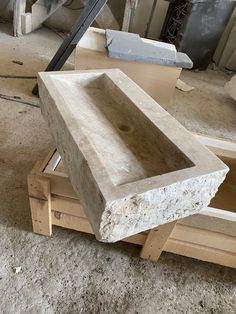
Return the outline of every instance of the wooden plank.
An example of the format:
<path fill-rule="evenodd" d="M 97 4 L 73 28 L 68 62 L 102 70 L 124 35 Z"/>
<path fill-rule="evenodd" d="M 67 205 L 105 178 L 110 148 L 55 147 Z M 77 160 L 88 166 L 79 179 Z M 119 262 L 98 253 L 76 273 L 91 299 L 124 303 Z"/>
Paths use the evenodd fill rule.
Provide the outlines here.
<path fill-rule="evenodd" d="M 32 220 L 33 230 L 36 234 L 37 233 L 45 235 L 50 236 L 52 232 L 51 215 L 51 201 L 50 184 L 49 180 L 39 175 L 35 174 L 30 174 L 28 177 L 28 188 L 30 204 Z M 36 166 L 41 167 L 41 163 Z"/>
<path fill-rule="evenodd" d="M 195 136 L 200 143 L 206 146 L 214 153 L 218 156 L 221 157 L 221 156 L 231 158 L 236 159 L 236 143 L 232 141 L 228 140 L 227 141 L 223 139 L 217 138 L 215 138 L 201 134 L 194 133 Z"/>
<path fill-rule="evenodd" d="M 74 230 L 91 234 L 94 234 L 90 224 L 89 223 L 87 219 L 88 218 L 77 217 L 70 215 L 54 211 L 52 211 L 52 216 L 51 214 L 52 220 L 52 224 L 58 226 Z M 141 233 L 136 235 L 135 235 L 122 240 L 122 241 L 135 244 L 142 245 L 145 243 L 146 235 L 145 233 Z"/>
<path fill-rule="evenodd" d="M 78 199 L 78 196 L 73 189 L 73 188 L 71 185 L 69 178 L 59 177 L 47 175 L 44 176 L 46 177 L 50 177 L 51 187 L 51 193 L 60 196 L 67 197 L 75 199 Z"/>
<path fill-rule="evenodd" d="M 199 214 L 190 216 L 180 220 L 179 222 L 183 225 L 184 225 L 195 228 L 200 228 L 204 230 L 207 230 L 215 232 L 222 233 L 227 235 L 236 237 L 236 213 L 234 213 L 227 211 L 215 208 L 208 207 L 208 208 L 203 211 Z"/>
<path fill-rule="evenodd" d="M 51 201 L 52 205 L 52 210 L 60 212 L 66 214 L 82 218 L 86 218 L 86 216 L 81 205 L 79 200 L 77 200 L 69 198 L 54 196 L 52 196 Z"/>
<path fill-rule="evenodd" d="M 28 188 L 29 196 L 35 198 L 36 198 L 47 201 L 51 195 L 50 192 L 50 181 L 47 179 L 43 177 L 38 175 L 30 174 L 28 177 Z"/>
<path fill-rule="evenodd" d="M 216 208 L 209 207 L 201 211 L 201 214 L 209 217 L 213 217 L 222 219 L 230 221 L 236 221 L 236 214 L 233 212 Z"/>
<path fill-rule="evenodd" d="M 145 243 L 143 247 L 142 248 L 140 256 L 143 258 L 148 259 L 152 261 L 157 261 L 159 258 L 163 250 L 165 244 L 172 232 L 175 226 L 176 222 L 172 222 L 164 225 L 162 225 L 150 231 L 148 235 Z"/>
<path fill-rule="evenodd" d="M 144 245 L 146 240 L 147 235 L 144 233 L 140 233 L 138 234 L 137 234 L 133 236 L 123 239 L 122 242 L 126 242 L 139 245 Z"/>
<path fill-rule="evenodd" d="M 222 233 L 214 232 L 208 230 L 204 230 L 199 228 L 195 228 L 177 223 L 170 237 L 172 239 L 182 241 L 186 241 L 195 244 L 220 250 L 227 251 L 236 254 L 236 237 L 229 236 Z"/>
<path fill-rule="evenodd" d="M 164 250 L 168 252 L 193 258 L 203 261 L 205 261 L 225 266 L 230 267 L 236 268 L 236 254 L 235 254 L 221 250 L 218 250 L 213 248 L 205 247 L 201 245 L 194 244 L 187 242 L 177 240 L 173 239 L 169 239 L 166 244 Z"/>
<path fill-rule="evenodd" d="M 29 198 L 30 204 L 32 221 L 33 231 L 35 233 L 47 236 L 51 236 L 52 235 L 52 231 L 51 210 L 51 205 L 50 198 L 48 201 L 42 200 L 35 198 L 31 197 Z"/>
<path fill-rule="evenodd" d="M 58 152 L 57 149 L 49 160 L 46 167 L 45 168 L 44 172 L 47 173 L 47 171 L 51 171 L 49 172 L 55 171 L 55 170 L 60 162 L 61 162 L 61 157 Z"/>
<path fill-rule="evenodd" d="M 59 212 L 53 210 L 52 213 L 51 217 L 52 219 L 52 224 L 58 226 L 74 230 L 91 234 L 94 234 L 90 224 L 89 223 L 87 219 L 88 218 L 77 217 Z"/>

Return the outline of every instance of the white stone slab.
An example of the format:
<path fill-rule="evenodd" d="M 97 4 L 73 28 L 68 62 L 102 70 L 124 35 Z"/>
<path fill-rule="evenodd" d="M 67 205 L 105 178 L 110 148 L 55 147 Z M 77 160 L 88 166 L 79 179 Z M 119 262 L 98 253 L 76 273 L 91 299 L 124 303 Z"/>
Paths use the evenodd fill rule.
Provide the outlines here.
<path fill-rule="evenodd" d="M 113 242 L 154 227 L 197 213 L 208 205 L 211 199 L 224 179 L 228 169 L 218 158 L 202 145 L 170 115 L 120 70 L 96 70 L 92 71 L 54 72 L 39 73 L 39 87 L 42 113 L 50 128 L 70 179 L 75 191 L 79 194 L 86 214 L 98 239 L 102 241 Z"/>

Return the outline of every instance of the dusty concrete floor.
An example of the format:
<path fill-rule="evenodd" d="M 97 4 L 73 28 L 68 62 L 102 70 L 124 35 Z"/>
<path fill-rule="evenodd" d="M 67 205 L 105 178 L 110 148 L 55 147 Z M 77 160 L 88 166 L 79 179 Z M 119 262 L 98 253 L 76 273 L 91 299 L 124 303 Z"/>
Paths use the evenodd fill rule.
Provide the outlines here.
<path fill-rule="evenodd" d="M 175 98 L 174 100 L 166 109 L 188 129 L 191 131 L 196 132 L 205 133 L 214 137 L 217 137 L 229 139 L 236 141 L 236 102 L 226 94 L 223 87 L 228 80 L 233 76 L 219 71 L 208 70 L 200 72 L 188 71 L 184 71 L 181 77 L 184 81 L 195 88 L 192 92 L 183 92 L 176 89 Z"/>
<path fill-rule="evenodd" d="M 53 144 L 47 128 L 41 117 L 39 109 L 6 100 L 0 100 L 0 249 L 0 314 L 47 313 L 128 313 L 132 314 L 167 313 L 189 313 L 236 314 L 236 270 L 170 254 L 163 253 L 158 264 L 139 259 L 139 247 L 123 243 L 108 245 L 96 242 L 93 236 L 55 227 L 52 239 L 32 234 L 29 205 L 27 195 L 26 177 L 37 159 L 43 158 Z M 207 75 L 187 72 L 183 77 L 191 78 L 189 83 L 196 84 L 198 88 L 191 94 L 182 94 L 177 91 L 175 103 L 167 109 L 188 127 L 196 131 L 206 130 L 209 121 L 209 127 L 212 134 L 230 136 L 235 139 L 236 104 L 224 95 L 221 87 L 226 77 L 213 73 L 209 74 L 212 81 L 206 82 Z M 10 37 L 10 29 L 8 25 L 0 25 L 0 74 L 14 74 L 35 75 L 36 71 L 43 70 L 61 41 L 59 36 L 45 29 L 40 30 L 33 34 L 18 39 Z M 0 79 L 0 94 L 21 96 L 31 101 L 39 101 L 30 94 L 34 80 L 18 80 Z M 220 106 L 224 106 L 230 114 L 224 121 Z M 22 271 L 16 275 L 12 270 L 17 266 L 22 266 Z M 12 59 L 25 62 L 22 66 L 12 63 Z M 220 95 L 220 101 L 212 98 L 215 92 Z M 206 84 L 212 87 L 206 96 Z M 192 101 L 199 103 L 200 108 L 193 106 Z M 219 83 L 219 88 L 213 87 L 214 82 Z M 201 76 L 203 84 L 196 79 Z M 189 123 L 189 118 L 193 119 L 193 124 Z M 233 133 L 228 131 L 229 127 L 233 129 Z M 66 68 L 73 68 L 70 63 Z"/>

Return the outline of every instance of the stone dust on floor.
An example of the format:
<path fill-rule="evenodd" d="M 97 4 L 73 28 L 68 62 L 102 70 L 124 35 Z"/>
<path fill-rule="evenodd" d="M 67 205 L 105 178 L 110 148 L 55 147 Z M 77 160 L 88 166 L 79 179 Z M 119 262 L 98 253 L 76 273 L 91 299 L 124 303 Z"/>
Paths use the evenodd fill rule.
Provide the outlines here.
<path fill-rule="evenodd" d="M 0 99 L 0 171 L 1 175 L 0 196 L 0 312 L 4 314 L 68 313 L 126 313 L 130 314 L 185 313 L 236 314 L 236 270 L 167 253 L 163 253 L 158 263 L 153 263 L 139 258 L 140 247 L 123 242 L 110 245 L 97 242 L 93 236 L 60 228 L 54 228 L 52 239 L 32 233 L 26 178 L 36 161 L 43 158 L 53 145 L 49 132 L 41 116 L 39 109 L 22 104 Z M 20 38 L 12 38 L 10 25 L 0 24 L 0 75 L 34 75 L 45 68 L 53 54 L 61 42 L 61 37 L 45 28 Z M 235 126 L 236 109 L 231 100 L 226 104 L 220 100 L 221 105 L 226 107 L 228 122 L 224 121 L 218 104 L 217 111 L 213 112 L 210 94 L 203 97 L 199 89 L 205 89 L 205 83 L 199 83 L 197 77 L 205 74 L 188 72 L 184 74 L 190 84 L 198 86 L 192 94 L 182 94 L 178 91 L 174 104 L 167 109 L 189 129 L 195 131 L 205 131 L 210 120 L 210 131 L 220 136 L 225 134 L 235 140 Z M 17 80 L 0 78 L 0 94 L 19 96 L 30 101 L 39 102 L 30 92 L 36 80 Z M 210 74 L 212 92 L 218 92 L 213 81 L 222 86 L 221 74 Z M 195 109 L 192 104 L 192 99 L 199 96 L 199 108 Z M 73 69 L 73 56 L 65 68 Z M 13 267 L 21 267 L 21 271 L 14 274 Z M 23 65 L 15 64 L 13 60 L 23 61 Z M 202 111 L 209 107 L 207 118 Z M 234 132 L 226 131 L 227 126 L 231 128 Z M 222 92 L 218 96 L 223 99 Z M 190 117 L 194 122 L 190 123 Z"/>
<path fill-rule="evenodd" d="M 189 131 L 206 134 L 213 137 L 217 137 L 236 141 L 236 102 L 225 92 L 224 87 L 225 83 L 231 79 L 232 75 L 220 71 L 207 69 L 209 70 L 200 72 L 188 71 L 183 71 L 181 77 L 183 81 L 194 87 L 194 90 L 186 93 L 176 89 L 174 101 L 168 106 L 164 108 L 184 125 Z"/>

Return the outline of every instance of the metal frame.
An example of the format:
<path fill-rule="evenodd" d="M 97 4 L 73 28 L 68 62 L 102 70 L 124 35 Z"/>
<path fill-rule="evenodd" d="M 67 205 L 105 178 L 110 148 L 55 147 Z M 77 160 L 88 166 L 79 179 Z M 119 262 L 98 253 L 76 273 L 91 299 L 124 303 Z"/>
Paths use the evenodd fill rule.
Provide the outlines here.
<path fill-rule="evenodd" d="M 73 51 L 77 44 L 80 40 L 89 27 L 91 25 L 107 2 L 109 0 L 90 0 L 83 10 L 74 24 L 71 29 L 69 34 L 67 36 L 50 62 L 45 71 L 55 71 L 60 70 L 66 61 Z M 36 84 L 32 91 L 33 95 L 38 95 L 38 85 Z"/>

